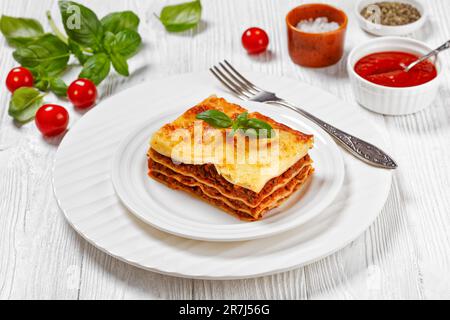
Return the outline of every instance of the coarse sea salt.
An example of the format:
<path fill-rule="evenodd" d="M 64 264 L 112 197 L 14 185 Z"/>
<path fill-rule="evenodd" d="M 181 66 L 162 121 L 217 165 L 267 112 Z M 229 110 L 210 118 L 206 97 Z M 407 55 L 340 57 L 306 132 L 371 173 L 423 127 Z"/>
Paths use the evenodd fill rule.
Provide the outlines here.
<path fill-rule="evenodd" d="M 311 18 L 307 20 L 303 20 L 298 23 L 296 27 L 300 30 L 304 32 L 311 33 L 321 33 L 336 30 L 339 28 L 339 24 L 335 22 L 329 22 L 327 17 L 319 17 L 315 19 Z"/>

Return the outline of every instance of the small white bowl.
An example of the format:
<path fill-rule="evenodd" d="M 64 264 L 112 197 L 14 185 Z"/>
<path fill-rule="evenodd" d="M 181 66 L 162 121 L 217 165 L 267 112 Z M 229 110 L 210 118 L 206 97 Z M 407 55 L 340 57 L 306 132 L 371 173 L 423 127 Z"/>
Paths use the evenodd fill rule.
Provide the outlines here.
<path fill-rule="evenodd" d="M 358 75 L 354 69 L 355 64 L 362 58 L 373 53 L 387 51 L 399 51 L 422 55 L 432 50 L 429 46 L 422 42 L 404 37 L 384 37 L 374 39 L 360 45 L 352 50 L 348 58 L 347 67 L 352 87 L 356 100 L 363 106 L 372 111 L 387 115 L 403 115 L 417 112 L 431 105 L 437 95 L 441 81 L 443 68 L 441 60 L 438 58 L 434 62 L 437 69 L 437 77 L 430 81 L 421 85 L 403 88 L 391 87 L 384 86 L 372 83 Z"/>
<path fill-rule="evenodd" d="M 361 28 L 366 31 L 372 34 L 379 36 L 399 36 L 409 34 L 414 32 L 421 28 L 424 24 L 427 18 L 428 14 L 427 7 L 421 2 L 417 0 L 359 0 L 355 7 L 355 13 L 358 22 Z M 421 14 L 421 18 L 414 22 L 409 24 L 398 26 L 388 26 L 377 24 L 365 19 L 361 14 L 362 10 L 369 5 L 377 3 L 378 2 L 397 2 L 409 4 L 413 6 L 418 9 Z"/>

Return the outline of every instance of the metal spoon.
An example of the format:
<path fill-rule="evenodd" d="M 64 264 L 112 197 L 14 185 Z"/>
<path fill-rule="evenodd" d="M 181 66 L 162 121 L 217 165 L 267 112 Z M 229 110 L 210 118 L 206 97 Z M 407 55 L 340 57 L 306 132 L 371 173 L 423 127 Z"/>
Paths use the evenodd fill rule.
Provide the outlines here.
<path fill-rule="evenodd" d="M 404 71 L 407 72 L 420 63 L 432 57 L 436 56 L 441 52 L 445 50 L 450 48 L 450 40 L 449 40 L 439 47 L 425 55 L 421 57 L 417 60 L 413 62 L 404 68 Z"/>

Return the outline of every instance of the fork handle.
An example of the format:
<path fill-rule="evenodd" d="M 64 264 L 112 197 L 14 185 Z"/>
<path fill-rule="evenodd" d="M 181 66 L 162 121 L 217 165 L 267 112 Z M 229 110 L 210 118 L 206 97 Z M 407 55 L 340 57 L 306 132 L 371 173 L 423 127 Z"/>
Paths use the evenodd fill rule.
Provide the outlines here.
<path fill-rule="evenodd" d="M 343 131 L 325 122 L 304 110 L 285 101 L 274 101 L 272 102 L 286 107 L 302 115 L 318 125 L 335 139 L 336 141 L 353 155 L 363 161 L 375 166 L 388 169 L 393 169 L 397 168 L 397 165 L 391 157 L 379 148 L 365 141 Z"/>

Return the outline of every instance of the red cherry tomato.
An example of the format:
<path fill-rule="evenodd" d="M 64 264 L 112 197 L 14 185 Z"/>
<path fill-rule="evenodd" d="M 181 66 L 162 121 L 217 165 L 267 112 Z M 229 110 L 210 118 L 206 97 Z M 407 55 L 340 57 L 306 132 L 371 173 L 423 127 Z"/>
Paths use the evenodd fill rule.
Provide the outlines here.
<path fill-rule="evenodd" d="M 269 42 L 269 38 L 266 32 L 262 29 L 255 27 L 253 27 L 248 29 L 243 33 L 242 38 L 242 44 L 249 54 L 255 54 L 260 53 L 266 50 L 268 46 Z"/>
<path fill-rule="evenodd" d="M 65 131 L 68 125 L 69 121 L 69 115 L 67 111 L 64 107 L 57 105 L 51 104 L 47 104 L 40 107 L 37 112 L 35 118 L 35 122 L 37 127 L 44 136 L 55 136 Z"/>
<path fill-rule="evenodd" d="M 8 74 L 6 78 L 6 85 L 9 91 L 12 92 L 21 87 L 32 87 L 33 85 L 33 76 L 31 72 L 27 69 L 23 67 L 14 67 Z"/>
<path fill-rule="evenodd" d="M 83 109 L 90 107 L 95 103 L 97 96 L 97 91 L 96 87 L 94 83 L 88 79 L 81 78 L 72 82 L 68 88 L 67 92 L 68 98 L 74 106 L 78 108 Z"/>

